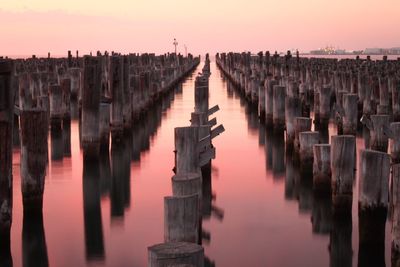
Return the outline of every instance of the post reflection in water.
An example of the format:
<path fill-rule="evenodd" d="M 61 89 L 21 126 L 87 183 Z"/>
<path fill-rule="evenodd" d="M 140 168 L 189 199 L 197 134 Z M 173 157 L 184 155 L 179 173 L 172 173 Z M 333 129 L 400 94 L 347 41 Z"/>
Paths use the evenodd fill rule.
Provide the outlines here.
<path fill-rule="evenodd" d="M 101 153 L 100 156 L 99 160 L 100 182 L 100 186 L 101 196 L 108 196 L 110 192 L 111 186 L 112 176 L 109 153 Z"/>
<path fill-rule="evenodd" d="M 272 161 L 273 175 L 274 179 L 281 179 L 285 173 L 285 149 L 284 132 L 282 131 L 277 130 L 273 130 L 272 137 Z"/>
<path fill-rule="evenodd" d="M 126 184 L 130 184 L 130 147 L 125 146 L 127 137 L 125 135 L 123 142 L 119 143 L 113 143 L 111 150 L 112 172 L 111 193 L 110 191 L 111 205 L 111 215 L 113 219 L 118 218 L 122 219 L 124 216 L 125 207 L 127 202 L 129 207 L 130 195 L 130 191 L 126 192 L 131 188 L 126 189 L 125 186 Z"/>
<path fill-rule="evenodd" d="M 86 257 L 87 261 L 96 260 L 102 260 L 105 258 L 103 234 L 100 199 L 100 171 L 98 162 L 85 162 L 83 168 L 83 194 L 84 216 L 85 243 Z"/>
<path fill-rule="evenodd" d="M 79 133 L 78 122 L 72 117 L 70 141 L 71 159 L 50 163 L 44 198 L 44 221 L 35 230 L 31 219 L 27 224 L 21 213 L 20 178 L 18 161 L 19 151 L 15 149 L 14 184 L 15 209 L 12 228 L 11 253 L 0 252 L 0 266 L 39 266 L 43 263 L 53 266 L 147 266 L 147 246 L 163 241 L 163 197 L 171 194 L 170 174 L 173 167 L 174 127 L 188 125 L 194 105 L 194 77 L 164 96 L 134 122 L 131 133 L 127 133 L 120 145 L 111 145 L 110 152 L 102 154 L 97 167 L 82 164 L 82 152 L 79 147 Z M 284 135 L 276 135 L 271 127 L 260 122 L 257 113 L 228 81 L 223 79 L 213 62 L 211 66 L 210 89 L 210 106 L 219 104 L 220 110 L 216 116 L 219 123 L 224 124 L 226 131 L 223 136 L 213 139 L 217 157 L 212 162 L 210 179 L 203 182 L 203 205 L 202 238 L 206 257 L 204 266 L 271 266 L 348 267 L 357 266 L 360 255 L 367 255 L 363 249 L 359 250 L 357 210 L 358 191 L 357 178 L 354 187 L 353 219 L 339 220 L 332 219 L 330 198 L 315 195 L 312 189 L 312 176 L 301 176 L 298 163 L 290 152 L 285 151 Z M 384 256 L 380 252 L 379 265 L 383 259 L 390 264 L 390 230 L 386 230 Z M 58 155 L 64 155 L 66 140 L 63 132 Z M 357 137 L 357 150 L 363 147 L 364 141 Z M 49 135 L 53 154 L 53 137 Z M 329 126 L 329 136 L 333 132 Z M 370 264 L 372 259 L 365 258 Z"/>
<path fill-rule="evenodd" d="M 352 218 L 350 217 L 348 218 L 343 218 L 336 220 L 336 219 L 332 221 L 332 228 L 330 234 L 330 241 L 329 245 L 330 257 L 330 267 L 352 267 L 353 254 L 352 243 Z"/>
<path fill-rule="evenodd" d="M 8 267 L 12 267 L 13 266 L 13 262 L 11 252 L 11 243 L 9 230 L 5 230 L 7 231 L 2 231 L 1 235 L 0 233 L 0 238 L 3 240 L 0 240 L 0 266 Z"/>
<path fill-rule="evenodd" d="M 64 120 L 63 123 L 62 135 L 63 143 L 63 156 L 66 157 L 71 157 L 71 121 L 69 120 Z"/>
<path fill-rule="evenodd" d="M 41 212 L 40 213 L 28 214 L 23 215 L 22 245 L 23 261 L 23 266 L 26 267 L 32 266 L 33 267 L 44 267 L 49 266 L 47 250 L 45 234 L 43 222 L 43 216 Z"/>
<path fill-rule="evenodd" d="M 53 129 L 50 131 L 51 135 L 51 160 L 54 161 L 59 161 L 63 159 L 64 153 L 64 149 L 63 132 L 60 128 L 60 130 L 55 130 Z"/>

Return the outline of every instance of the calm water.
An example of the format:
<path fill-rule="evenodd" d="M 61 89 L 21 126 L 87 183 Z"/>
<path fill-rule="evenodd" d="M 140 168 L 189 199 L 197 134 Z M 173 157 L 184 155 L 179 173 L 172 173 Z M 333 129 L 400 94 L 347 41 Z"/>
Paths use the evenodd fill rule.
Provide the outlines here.
<path fill-rule="evenodd" d="M 174 127 L 187 125 L 194 106 L 194 81 L 194 75 L 159 104 L 134 131 L 133 136 L 126 139 L 124 145 L 110 150 L 110 156 L 103 159 L 98 172 L 88 168 L 83 169 L 82 154 L 79 145 L 78 122 L 74 120 L 71 126 L 71 157 L 60 160 L 50 160 L 63 153 L 64 140 L 52 140 L 49 144 L 50 161 L 46 179 L 43 218 L 43 225 L 25 222 L 23 235 L 23 225 L 19 165 L 19 150 L 14 150 L 14 214 L 12 230 L 12 254 L 14 266 L 23 266 L 23 257 L 27 266 L 37 266 L 39 261 L 47 256 L 50 266 L 147 266 L 147 247 L 163 241 L 163 197 L 171 194 L 171 179 L 174 160 Z M 249 266 L 329 266 L 331 258 L 339 252 L 338 245 L 349 261 L 348 265 L 331 265 L 336 266 L 358 266 L 358 248 L 357 183 L 354 188 L 353 219 L 349 225 L 331 225 L 329 199 L 317 199 L 313 196 L 310 182 L 302 180 L 290 157 L 285 155 L 283 136 L 275 136 L 259 124 L 256 112 L 251 110 L 221 76 L 214 63 L 212 62 L 210 82 L 210 106 L 217 104 L 222 108 L 216 115 L 219 123 L 224 125 L 226 132 L 213 140 L 217 150 L 217 157 L 213 162 L 212 173 L 214 202 L 212 216 L 203 222 L 203 231 L 209 233 L 209 240 L 203 242 L 207 258 L 218 267 Z M 386 265 L 390 265 L 390 231 L 388 222 L 386 229 Z M 363 148 L 363 139 L 357 138 L 357 149 Z M 330 238 L 330 230 L 333 226 L 334 234 Z M 195 73 L 201 70 L 201 64 Z"/>

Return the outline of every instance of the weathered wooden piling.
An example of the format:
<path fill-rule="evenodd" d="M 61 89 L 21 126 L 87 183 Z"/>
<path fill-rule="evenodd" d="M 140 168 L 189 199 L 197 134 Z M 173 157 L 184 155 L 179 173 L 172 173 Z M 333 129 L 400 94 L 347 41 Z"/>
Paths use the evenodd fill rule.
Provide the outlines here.
<path fill-rule="evenodd" d="M 70 68 L 69 71 L 69 76 L 71 80 L 71 98 L 74 100 L 76 100 L 81 91 L 81 69 L 79 68 Z"/>
<path fill-rule="evenodd" d="M 130 68 L 129 60 L 128 56 L 123 56 L 123 109 L 123 121 L 124 129 L 126 130 L 130 130 L 132 126 L 132 93 L 130 83 L 129 66 Z"/>
<path fill-rule="evenodd" d="M 175 174 L 172 178 L 172 188 L 173 196 L 184 196 L 196 194 L 201 198 L 202 194 L 202 177 L 200 173 L 181 173 L 179 174 Z"/>
<path fill-rule="evenodd" d="M 12 72 L 14 68 L 12 60 L 0 60 L 0 258 L 10 258 L 10 233 L 12 221 L 13 191 L 12 187 L 13 183 L 12 168 L 12 156 L 14 108 L 14 101 L 15 87 L 12 86 L 13 80 Z"/>
<path fill-rule="evenodd" d="M 344 112 L 343 123 L 343 134 L 348 135 L 356 135 L 357 130 L 358 116 L 358 107 L 357 103 L 358 99 L 358 95 L 356 94 L 346 94 L 344 95 L 343 96 L 343 108 Z"/>
<path fill-rule="evenodd" d="M 48 159 L 47 145 L 48 129 L 48 116 L 45 110 L 38 108 L 34 108 L 30 109 L 21 110 L 20 120 L 21 124 L 21 163 L 20 167 L 21 171 L 21 185 L 23 200 L 24 213 L 41 213 L 43 205 L 43 197 L 45 181 L 46 167 Z"/>
<path fill-rule="evenodd" d="M 266 101 L 265 103 L 266 97 L 265 98 L 266 92 L 266 85 L 265 87 L 266 82 L 263 83 L 263 84 L 259 86 L 258 97 L 258 108 L 259 116 L 261 121 L 265 121 L 265 113 Z"/>
<path fill-rule="evenodd" d="M 351 211 L 353 195 L 353 184 L 355 169 L 355 155 L 356 147 L 355 136 L 350 135 L 331 136 L 331 162 L 332 184 L 332 193 L 333 215 L 336 217 L 346 217 L 351 215 Z"/>
<path fill-rule="evenodd" d="M 191 195 L 166 197 L 164 197 L 164 242 L 186 242 L 199 243 L 199 234 L 200 206 L 200 200 L 198 194 Z"/>
<path fill-rule="evenodd" d="M 389 129 L 390 118 L 389 115 L 371 115 L 372 129 L 370 129 L 370 138 L 371 149 L 387 153 L 388 147 L 388 137 L 385 133 L 385 129 Z"/>
<path fill-rule="evenodd" d="M 400 122 L 394 122 L 390 124 L 390 128 L 392 136 L 391 135 L 390 142 L 390 153 L 392 161 L 394 164 L 400 163 Z"/>
<path fill-rule="evenodd" d="M 288 148 L 293 148 L 295 137 L 294 121 L 296 117 L 298 117 L 302 115 L 302 108 L 301 101 L 299 97 L 298 87 L 297 83 L 293 82 L 291 82 L 288 88 L 288 92 L 285 101 L 285 115 L 286 121 L 285 119 L 286 139 L 286 144 Z"/>
<path fill-rule="evenodd" d="M 394 164 L 392 167 L 392 181 L 391 189 L 392 187 L 391 198 L 391 202 L 393 206 L 393 212 L 392 235 L 392 244 L 391 246 L 392 254 L 391 258 L 392 262 L 392 266 L 399 266 L 400 262 L 400 164 Z"/>
<path fill-rule="evenodd" d="M 199 153 L 198 148 L 199 136 L 198 127 L 176 127 L 175 130 L 175 173 L 195 172 L 199 172 Z"/>
<path fill-rule="evenodd" d="M 285 105 L 286 87 L 277 85 L 276 84 L 273 88 L 273 121 L 274 129 L 281 130 L 285 129 Z"/>
<path fill-rule="evenodd" d="M 322 86 L 321 88 L 320 86 L 319 97 L 319 121 L 322 127 L 327 127 L 327 126 L 329 122 L 331 112 L 330 108 L 331 92 L 331 87 L 327 86 Z"/>
<path fill-rule="evenodd" d="M 359 178 L 359 246 L 360 250 L 359 255 L 359 266 L 362 266 L 373 263 L 374 266 L 383 266 L 384 260 L 385 226 L 387 214 L 389 191 L 390 157 L 388 154 L 382 152 L 370 150 L 362 150 L 360 155 Z"/>
<path fill-rule="evenodd" d="M 299 135 L 300 151 L 299 149 L 300 156 L 300 160 L 301 172 L 305 174 L 312 173 L 313 159 L 313 146 L 319 143 L 319 137 L 320 139 L 319 132 L 306 131 L 308 132 L 300 132 Z"/>
<path fill-rule="evenodd" d="M 202 246 L 193 243 L 181 242 L 169 242 L 155 245 L 148 248 L 148 267 L 164 267 L 177 265 L 182 264 L 187 264 L 192 265 L 196 267 L 204 267 L 204 250 Z"/>
<path fill-rule="evenodd" d="M 123 134 L 123 130 L 124 126 L 123 119 L 124 90 L 123 83 L 123 58 L 116 56 L 112 56 L 110 59 L 110 88 L 112 97 L 111 112 L 111 116 L 110 120 L 111 124 L 111 134 L 113 142 L 118 142 L 122 140 Z"/>
<path fill-rule="evenodd" d="M 82 143 L 83 155 L 85 160 L 97 160 L 99 155 L 100 143 L 99 119 L 100 119 L 99 111 L 100 101 L 100 95 L 101 69 L 96 59 L 85 55 L 84 60 L 83 87 L 82 94 L 82 124 L 81 128 L 82 132 Z"/>
<path fill-rule="evenodd" d="M 315 144 L 313 147 L 313 190 L 318 193 L 322 194 L 331 192 L 331 165 L 330 158 L 331 148 L 329 144 Z"/>
<path fill-rule="evenodd" d="M 71 79 L 67 78 L 65 78 L 61 80 L 60 85 L 62 92 L 62 111 L 63 115 L 62 117 L 63 121 L 63 125 L 69 123 L 70 123 L 71 117 Z"/>
<path fill-rule="evenodd" d="M 391 84 L 392 92 L 391 90 L 392 96 L 392 107 L 393 119 L 395 122 L 399 122 L 400 120 L 400 78 L 394 78 L 394 76 L 391 80 Z"/>
<path fill-rule="evenodd" d="M 278 82 L 275 80 L 269 80 L 267 83 L 265 98 L 265 106 L 266 104 L 265 110 L 265 114 L 266 124 L 269 125 L 273 125 L 273 108 L 274 90 L 274 86 L 278 85 Z"/>
<path fill-rule="evenodd" d="M 294 120 L 294 131 L 295 135 L 294 144 L 294 152 L 298 154 L 300 151 L 300 147 L 299 134 L 302 132 L 312 131 L 311 130 L 312 119 L 311 118 L 303 117 L 296 117 Z"/>
<path fill-rule="evenodd" d="M 63 107 L 63 93 L 62 89 L 60 85 L 52 84 L 54 85 L 50 85 L 49 95 L 50 103 L 50 118 L 51 130 L 54 131 L 61 131 L 62 127 L 62 120 L 64 116 Z"/>
<path fill-rule="evenodd" d="M 106 152 L 108 153 L 109 149 L 110 131 L 110 113 L 111 107 L 109 103 L 100 103 L 100 107 L 99 110 L 100 114 L 100 118 L 99 122 L 100 124 L 99 128 L 100 132 L 100 151 L 101 153 Z"/>

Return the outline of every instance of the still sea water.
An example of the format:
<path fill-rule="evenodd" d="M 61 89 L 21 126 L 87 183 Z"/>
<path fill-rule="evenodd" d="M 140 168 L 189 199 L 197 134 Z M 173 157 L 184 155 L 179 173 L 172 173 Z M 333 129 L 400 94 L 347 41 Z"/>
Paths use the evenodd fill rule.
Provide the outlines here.
<path fill-rule="evenodd" d="M 49 138 L 49 162 L 46 179 L 44 199 L 43 221 L 35 224 L 23 220 L 22 209 L 19 148 L 13 152 L 14 195 L 13 220 L 11 242 L 12 255 L 14 266 L 44 266 L 47 260 L 50 266 L 147 266 L 147 247 L 162 242 L 164 233 L 163 198 L 172 192 L 171 184 L 172 170 L 174 163 L 174 127 L 189 125 L 190 114 L 194 108 L 194 75 L 202 69 L 202 63 L 194 73 L 146 115 L 124 142 L 124 146 L 110 149 L 110 154 L 102 159 L 99 172 L 84 171 L 79 143 L 79 124 L 76 119 L 72 121 L 70 140 L 67 133 L 61 138 Z M 221 75 L 214 62 L 212 61 L 210 83 L 210 107 L 216 104 L 220 105 L 220 111 L 216 113 L 217 120 L 224 125 L 226 131 L 213 140 L 216 151 L 216 158 L 212 163 L 213 213 L 203 221 L 203 231 L 209 235 L 203 242 L 208 264 L 220 267 L 245 266 L 293 266 L 324 267 L 358 266 L 358 215 L 357 210 L 358 188 L 358 177 L 355 181 L 354 189 L 352 222 L 347 225 L 334 224 L 331 219 L 329 199 L 315 198 L 312 193 L 312 184 L 302 179 L 290 156 L 285 154 L 283 136 L 277 136 L 258 121 L 257 112 L 248 106 L 234 89 Z M 386 226 L 385 264 L 390 266 L 390 224 L 389 219 Z M 71 156 L 57 160 L 71 141 Z M 363 138 L 357 137 L 357 151 L 364 147 Z M 332 126 L 329 134 L 335 134 L 337 130 Z"/>

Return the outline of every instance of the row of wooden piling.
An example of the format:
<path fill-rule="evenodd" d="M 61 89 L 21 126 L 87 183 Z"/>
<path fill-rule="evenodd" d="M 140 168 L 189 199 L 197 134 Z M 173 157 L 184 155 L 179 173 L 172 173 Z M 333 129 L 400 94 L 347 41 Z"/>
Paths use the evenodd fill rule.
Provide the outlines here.
<path fill-rule="evenodd" d="M 186 266 L 204 266 L 205 259 L 202 244 L 203 233 L 202 228 L 202 217 L 209 215 L 208 207 L 211 209 L 211 168 L 211 159 L 215 158 L 215 149 L 210 141 L 224 130 L 222 125 L 211 129 L 216 123 L 215 119 L 209 121 L 209 115 L 218 110 L 218 106 L 209 109 L 209 89 L 210 63 L 208 54 L 201 74 L 196 77 L 195 84 L 195 108 L 190 120 L 192 126 L 175 128 L 175 165 L 174 170 L 175 174 L 171 179 L 173 196 L 164 197 L 164 243 L 158 244 L 148 248 L 149 256 L 149 266 L 177 266 L 182 263 Z"/>
<path fill-rule="evenodd" d="M 248 53 L 224 53 L 216 55 L 217 65 L 228 79 L 233 83 L 258 113 L 260 121 L 276 133 L 285 131 L 287 153 L 299 164 L 303 179 L 312 178 L 314 195 L 330 195 L 332 212 L 335 220 L 341 222 L 351 219 L 356 163 L 356 133 L 362 130 L 366 149 L 361 150 L 358 169 L 359 187 L 358 201 L 360 250 L 377 255 L 384 247 L 386 217 L 390 203 L 394 215 L 392 227 L 392 262 L 399 262 L 399 247 L 398 230 L 400 223 L 396 217 L 399 212 L 396 205 L 398 186 L 398 150 L 400 137 L 397 133 L 399 125 L 398 109 L 400 86 L 400 60 L 390 61 L 386 59 L 380 61 L 362 60 L 358 58 L 353 60 L 319 59 L 294 57 L 289 53 L 283 57 L 261 52 L 255 56 Z M 337 134 L 329 139 L 328 126 L 330 122 L 336 124 Z M 390 154 L 387 154 L 390 140 Z"/>
<path fill-rule="evenodd" d="M 121 131 L 131 132 L 135 125 L 140 123 L 141 116 L 165 94 L 172 89 L 199 64 L 200 59 L 189 54 L 188 57 L 172 54 L 157 56 L 153 54 L 108 55 L 99 53 L 96 57 L 88 56 L 77 58 L 39 59 L 35 57 L 23 60 L 0 59 L 0 159 L 0 250 L 5 253 L 9 250 L 12 215 L 12 153 L 13 143 L 20 147 L 21 188 L 23 200 L 24 216 L 36 216 L 42 213 L 46 169 L 48 162 L 48 129 L 55 141 L 64 129 L 70 130 L 71 116 L 71 106 L 74 102 L 80 109 L 80 121 L 81 141 L 85 162 L 98 161 L 101 147 L 103 152 L 108 154 L 110 134 L 116 138 L 111 138 L 116 145 L 122 141 Z M 70 144 L 68 150 L 60 156 L 70 156 Z"/>

